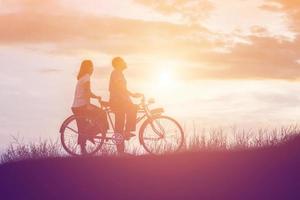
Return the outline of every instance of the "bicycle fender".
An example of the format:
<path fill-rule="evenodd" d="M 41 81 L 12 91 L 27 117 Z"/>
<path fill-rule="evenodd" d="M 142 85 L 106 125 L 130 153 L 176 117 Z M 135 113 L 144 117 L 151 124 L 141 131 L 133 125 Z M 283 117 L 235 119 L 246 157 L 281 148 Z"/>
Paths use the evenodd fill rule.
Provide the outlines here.
<path fill-rule="evenodd" d="M 160 114 L 164 113 L 164 109 L 162 108 L 155 108 L 157 109 L 153 109 L 149 112 L 153 115 L 155 116 L 158 115 L 162 115 Z"/>

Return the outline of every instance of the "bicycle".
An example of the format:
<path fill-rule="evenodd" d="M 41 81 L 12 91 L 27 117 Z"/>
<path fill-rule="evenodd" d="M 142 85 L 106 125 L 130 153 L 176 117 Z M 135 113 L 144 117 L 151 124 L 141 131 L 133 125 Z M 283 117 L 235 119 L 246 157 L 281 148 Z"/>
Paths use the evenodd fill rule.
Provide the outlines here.
<path fill-rule="evenodd" d="M 140 104 L 138 104 L 138 108 L 137 125 L 143 121 L 142 125 L 140 127 L 138 136 L 139 138 L 139 142 L 149 154 L 160 155 L 166 153 L 173 153 L 179 151 L 183 144 L 184 140 L 184 133 L 182 128 L 176 120 L 168 116 L 163 115 L 164 109 L 162 108 L 150 109 L 148 105 L 155 103 L 154 99 L 149 99 L 147 102 L 144 96 L 142 96 Z M 92 131 L 95 126 L 94 120 L 81 116 L 72 115 L 65 120 L 61 126 L 60 131 L 60 137 L 63 148 L 71 155 L 76 156 L 82 155 L 81 153 L 80 146 L 77 141 L 78 135 L 85 133 L 90 130 Z M 111 110 L 108 102 L 100 101 L 101 107 L 98 109 L 103 109 L 106 113 L 108 119 L 109 127 L 112 129 L 104 133 L 99 132 L 84 134 L 87 138 L 86 143 L 86 154 L 92 155 L 99 151 L 104 144 L 109 144 L 118 145 L 124 143 L 124 138 L 122 134 L 116 133 L 112 117 L 113 112 Z M 85 131 L 79 133 L 77 124 L 78 120 L 86 120 Z"/>

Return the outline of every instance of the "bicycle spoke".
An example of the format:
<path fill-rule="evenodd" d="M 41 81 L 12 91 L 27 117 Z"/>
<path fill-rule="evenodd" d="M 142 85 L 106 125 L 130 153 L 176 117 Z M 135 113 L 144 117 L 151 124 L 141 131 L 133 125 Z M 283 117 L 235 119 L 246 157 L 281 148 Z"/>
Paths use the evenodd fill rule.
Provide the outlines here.
<path fill-rule="evenodd" d="M 144 137 L 144 140 L 150 140 L 154 141 L 161 140 L 161 138 L 152 138 Z"/>
<path fill-rule="evenodd" d="M 66 128 L 78 134 L 78 132 L 74 129 L 67 126 Z"/>
<path fill-rule="evenodd" d="M 164 136 L 160 133 L 160 131 L 156 129 L 156 128 L 153 124 L 152 122 L 151 125 L 153 131 L 157 136 L 162 137 Z"/>

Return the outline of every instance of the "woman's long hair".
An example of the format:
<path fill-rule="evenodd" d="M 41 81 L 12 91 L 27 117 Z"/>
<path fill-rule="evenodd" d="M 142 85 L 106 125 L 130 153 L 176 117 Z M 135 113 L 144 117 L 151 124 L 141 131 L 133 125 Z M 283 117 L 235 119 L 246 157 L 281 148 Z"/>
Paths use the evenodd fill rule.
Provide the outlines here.
<path fill-rule="evenodd" d="M 91 60 L 86 60 L 82 61 L 79 72 L 78 71 L 77 80 L 78 80 L 82 77 L 87 74 L 92 74 L 93 70 L 93 64 Z"/>

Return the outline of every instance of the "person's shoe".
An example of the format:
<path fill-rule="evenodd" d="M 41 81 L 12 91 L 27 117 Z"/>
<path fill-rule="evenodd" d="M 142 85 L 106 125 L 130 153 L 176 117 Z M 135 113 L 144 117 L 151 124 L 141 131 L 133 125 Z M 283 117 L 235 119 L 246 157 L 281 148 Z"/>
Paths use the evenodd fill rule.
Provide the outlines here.
<path fill-rule="evenodd" d="M 130 140 L 130 138 L 135 136 L 137 135 L 130 132 L 125 132 L 125 140 Z"/>
<path fill-rule="evenodd" d="M 123 154 L 125 150 L 125 146 L 123 142 L 122 144 L 117 144 L 117 150 L 119 155 L 122 155 Z"/>
<path fill-rule="evenodd" d="M 91 137 L 88 137 L 88 139 L 91 143 L 95 144 L 95 141 L 93 136 L 89 136 Z"/>

